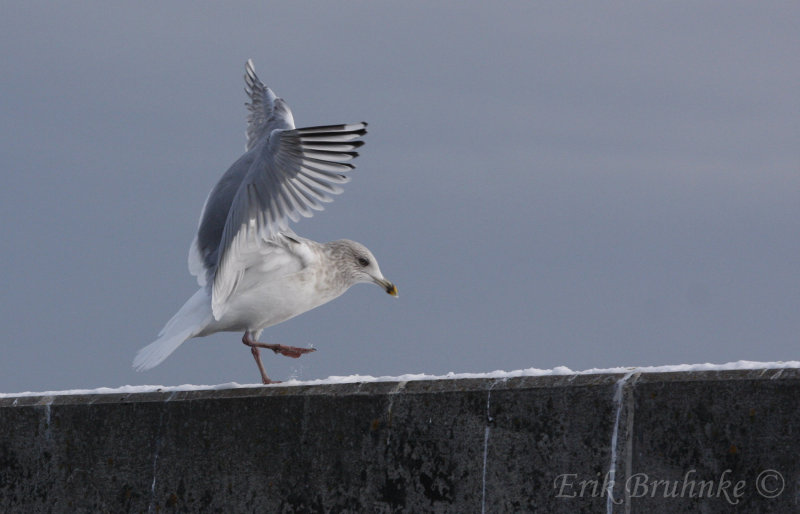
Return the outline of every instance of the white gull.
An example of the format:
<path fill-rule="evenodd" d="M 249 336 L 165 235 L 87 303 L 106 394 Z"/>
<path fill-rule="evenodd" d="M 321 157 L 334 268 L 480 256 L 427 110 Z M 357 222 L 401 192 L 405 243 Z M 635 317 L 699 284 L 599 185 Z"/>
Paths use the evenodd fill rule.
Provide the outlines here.
<path fill-rule="evenodd" d="M 258 366 L 263 384 L 274 383 L 267 375 L 261 361 L 259 348 L 266 348 L 278 354 L 296 358 L 314 349 L 257 342 L 263 330 L 323 304 L 339 296 L 357 282 L 375 283 L 393 296 L 397 296 L 397 288 L 382 275 L 376 259 L 363 244 L 348 240 L 319 243 L 298 236 L 288 226 L 288 220 L 296 222 L 300 216 L 309 217 L 334 195 L 342 192 L 340 185 L 350 181 L 346 173 L 355 168 L 349 161 L 359 155 L 355 150 L 364 144 L 359 138 L 366 134 L 366 123 L 319 126 L 296 129 L 290 108 L 257 78 L 252 61 L 248 59 L 245 69 L 246 92 L 250 96 L 246 151 L 228 170 L 210 192 L 202 211 L 197 232 L 189 252 L 188 266 L 201 287 L 162 329 L 157 340 L 139 350 L 132 365 L 140 371 L 155 367 L 188 339 L 225 331 L 244 332 L 242 342 L 250 348 Z"/>

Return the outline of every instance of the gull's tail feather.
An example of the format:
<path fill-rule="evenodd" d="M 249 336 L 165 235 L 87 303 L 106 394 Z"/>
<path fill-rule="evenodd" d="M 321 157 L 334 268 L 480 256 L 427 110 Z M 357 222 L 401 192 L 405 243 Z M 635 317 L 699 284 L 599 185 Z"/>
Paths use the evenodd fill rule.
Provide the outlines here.
<path fill-rule="evenodd" d="M 133 367 L 138 371 L 148 370 L 159 364 L 178 348 L 183 342 L 199 334 L 213 318 L 211 312 L 210 298 L 205 288 L 200 288 L 167 323 L 161 331 L 157 340 L 139 350 L 133 362 Z"/>

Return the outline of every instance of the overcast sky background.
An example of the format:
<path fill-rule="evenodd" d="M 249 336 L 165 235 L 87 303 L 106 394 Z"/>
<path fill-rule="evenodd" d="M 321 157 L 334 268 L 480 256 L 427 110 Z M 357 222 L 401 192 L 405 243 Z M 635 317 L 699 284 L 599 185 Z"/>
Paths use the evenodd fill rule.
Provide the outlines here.
<path fill-rule="evenodd" d="M 706 362 L 795 360 L 800 356 L 800 2 L 725 2 L 551 3 L 447 3 L 309 2 L 205 3 L 3 2 L 0 8 L 0 154 L 3 172 L 0 200 L 2 286 L 0 392 L 146 384 L 258 383 L 257 366 L 235 332 L 189 341 L 153 371 L 135 373 L 130 361 L 197 288 L 185 262 L 203 201 L 216 180 L 245 149 L 244 61 L 252 56 L 261 79 L 289 103 L 298 126 L 368 120 L 370 130 L 348 189 L 322 212 L 293 226 L 300 235 L 321 241 L 347 237 L 367 244 L 401 294 L 396 300 L 372 285 L 358 285 L 334 302 L 265 331 L 262 340 L 319 349 L 298 361 L 265 353 L 265 368 L 275 379 L 316 379 L 331 375 L 472 372 L 565 365 L 573 369 Z"/>

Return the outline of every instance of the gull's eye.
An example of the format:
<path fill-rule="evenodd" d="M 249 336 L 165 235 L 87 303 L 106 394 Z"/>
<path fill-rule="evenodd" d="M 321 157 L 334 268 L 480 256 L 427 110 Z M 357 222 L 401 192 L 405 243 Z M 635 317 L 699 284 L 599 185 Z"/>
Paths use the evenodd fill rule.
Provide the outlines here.
<path fill-rule="evenodd" d="M 359 257 L 358 259 L 358 263 L 360 266 L 365 267 L 369 266 L 370 263 L 369 260 L 363 257 Z"/>

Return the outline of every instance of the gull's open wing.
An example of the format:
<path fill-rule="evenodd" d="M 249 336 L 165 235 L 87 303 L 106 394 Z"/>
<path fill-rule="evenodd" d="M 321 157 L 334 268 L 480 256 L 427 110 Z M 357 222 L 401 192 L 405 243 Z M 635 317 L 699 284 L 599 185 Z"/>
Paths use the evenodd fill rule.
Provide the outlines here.
<path fill-rule="evenodd" d="M 331 196 L 342 192 L 340 185 L 350 181 L 346 174 L 355 167 L 348 162 L 359 154 L 355 150 L 364 143 L 358 139 L 366 133 L 366 123 L 321 126 L 295 129 L 291 112 L 286 104 L 259 81 L 252 68 L 252 62 L 248 60 L 246 80 L 251 98 L 248 131 L 248 152 L 229 169 L 208 197 L 198 230 L 198 236 L 190 253 L 190 269 L 204 269 L 212 283 L 212 308 L 215 318 L 219 319 L 225 312 L 227 300 L 236 288 L 248 264 L 247 256 L 256 247 L 288 228 L 288 220 L 297 221 L 300 216 L 310 217 L 313 210 L 323 210 L 322 204 L 333 200 Z"/>

